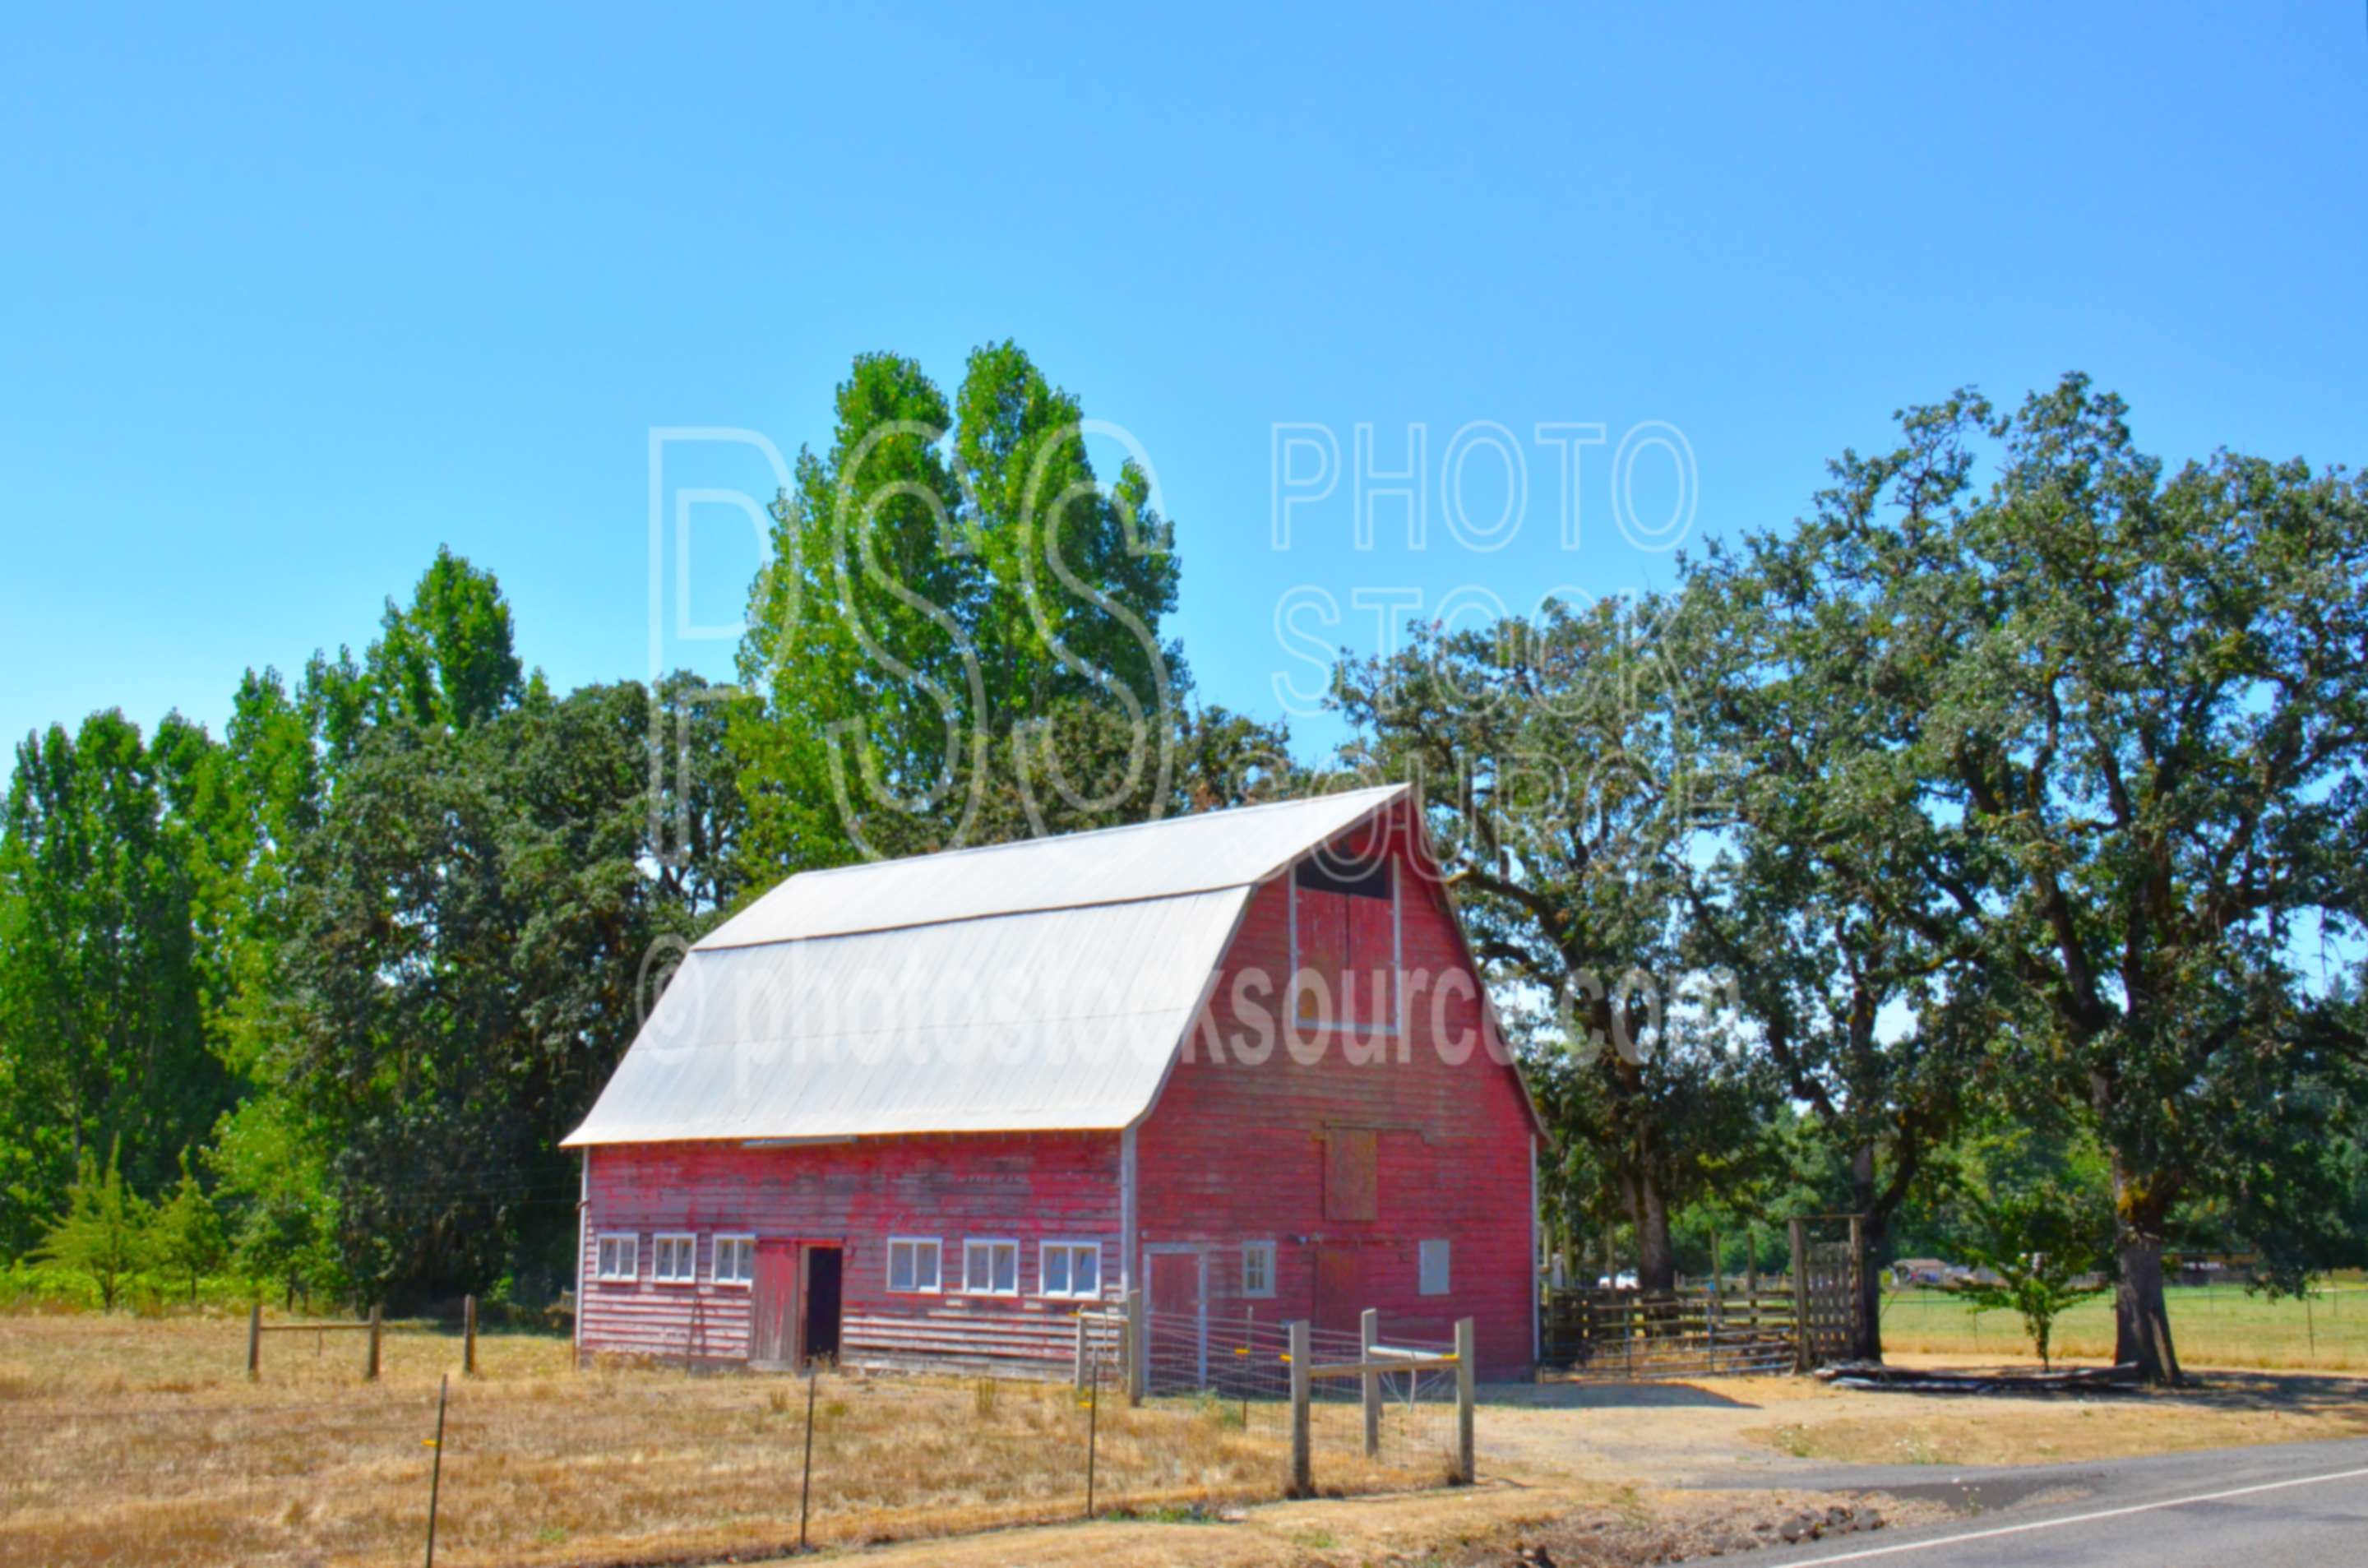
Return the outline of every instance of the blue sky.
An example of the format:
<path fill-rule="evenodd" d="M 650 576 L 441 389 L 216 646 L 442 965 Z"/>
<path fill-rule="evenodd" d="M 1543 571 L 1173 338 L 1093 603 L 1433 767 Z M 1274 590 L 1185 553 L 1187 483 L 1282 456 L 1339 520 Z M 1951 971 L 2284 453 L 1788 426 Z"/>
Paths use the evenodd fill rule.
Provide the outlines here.
<path fill-rule="evenodd" d="M 1612 513 L 1615 451 L 1633 431 L 1635 528 L 1717 536 L 1795 517 L 1832 452 L 1881 440 L 1891 410 L 1970 382 L 2007 398 L 2078 367 L 2130 398 L 2141 441 L 2176 458 L 2221 445 L 2356 463 L 2368 421 L 2368 22 L 2359 0 L 2248 6 L 1627 6 L 1278 16 L 1202 6 L 1163 17 L 1125 6 L 996 18 L 964 11 L 461 12 L 351 21 L 311 8 L 231 17 L 59 7 L 17 15 L 0 61 L 0 735 L 117 704 L 145 725 L 173 707 L 218 724 L 240 670 L 367 637 L 443 541 L 498 572 L 518 611 L 523 653 L 561 685 L 646 673 L 652 658 L 652 429 L 711 426 L 757 430 L 784 451 L 827 438 L 830 389 L 859 350 L 915 354 L 951 389 L 970 346 L 1008 335 L 1151 456 L 1184 553 L 1183 633 L 1206 698 L 1270 714 L 1315 678 L 1308 650 L 1378 635 L 1351 597 L 1422 609 L 1668 582 L 1672 558 L 1628 541 Z M 660 658 L 723 675 L 756 543 L 725 504 L 695 501 L 689 550 L 673 531 L 681 490 L 770 491 L 756 447 L 675 442 L 661 483 Z M 1272 540 L 1274 427 L 1323 426 L 1352 469 L 1356 425 L 1373 426 L 1377 468 L 1403 468 L 1413 425 L 1428 439 L 1428 548 L 1408 548 L 1404 504 L 1381 505 L 1375 548 L 1356 550 L 1351 480 L 1294 512 L 1289 549 Z M 1452 536 L 1440 472 L 1459 429 L 1511 431 L 1529 479 L 1507 543 L 1481 551 Z M 1557 457 L 1540 424 L 1603 426 L 1583 457 L 1576 548 L 1564 547 Z M 1463 511 L 1483 526 L 1504 507 L 1503 460 L 1483 446 L 1464 467 Z"/>

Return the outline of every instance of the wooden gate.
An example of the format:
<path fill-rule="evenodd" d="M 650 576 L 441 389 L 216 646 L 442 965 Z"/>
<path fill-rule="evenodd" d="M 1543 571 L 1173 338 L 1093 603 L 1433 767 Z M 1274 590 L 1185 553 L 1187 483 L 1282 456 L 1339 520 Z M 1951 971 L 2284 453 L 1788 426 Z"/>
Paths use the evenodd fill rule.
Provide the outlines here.
<path fill-rule="evenodd" d="M 1856 1250 L 1850 1241 L 1816 1241 L 1806 1238 L 1804 1221 L 1793 1221 L 1795 1289 L 1800 1312 L 1799 1369 L 1805 1370 L 1850 1358 L 1857 1340 L 1856 1321 L 1861 1302 Z"/>
<path fill-rule="evenodd" d="M 1196 1247 L 1146 1248 L 1147 1382 L 1153 1392 L 1170 1392 L 1208 1388 L 1210 1380 L 1205 1257 Z"/>

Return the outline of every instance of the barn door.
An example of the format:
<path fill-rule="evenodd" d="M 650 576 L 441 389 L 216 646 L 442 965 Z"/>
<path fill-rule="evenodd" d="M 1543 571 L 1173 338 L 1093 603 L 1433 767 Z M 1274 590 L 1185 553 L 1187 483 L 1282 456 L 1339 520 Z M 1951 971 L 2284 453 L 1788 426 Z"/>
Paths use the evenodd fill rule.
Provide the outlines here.
<path fill-rule="evenodd" d="M 1358 1300 L 1358 1249 L 1338 1245 L 1319 1245 L 1314 1249 L 1315 1286 L 1312 1322 L 1315 1328 L 1354 1334 L 1359 1332 L 1360 1313 L 1368 1303 Z"/>
<path fill-rule="evenodd" d="M 1208 1386 L 1205 1265 L 1199 1251 L 1150 1251 L 1147 1256 L 1148 1369 L 1154 1386 L 1167 1390 L 1204 1388 Z"/>
<path fill-rule="evenodd" d="M 795 1361 L 798 1289 L 798 1261 L 795 1244 L 787 1241 L 761 1241 L 757 1244 L 752 1295 L 752 1316 L 748 1359 L 757 1365 L 788 1367 Z"/>

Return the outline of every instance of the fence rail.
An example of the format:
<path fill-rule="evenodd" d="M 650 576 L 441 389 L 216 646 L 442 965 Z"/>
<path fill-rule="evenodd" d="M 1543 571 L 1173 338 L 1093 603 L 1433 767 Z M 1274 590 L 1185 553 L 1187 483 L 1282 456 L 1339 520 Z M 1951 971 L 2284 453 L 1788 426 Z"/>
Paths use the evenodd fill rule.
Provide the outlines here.
<path fill-rule="evenodd" d="M 383 1308 L 373 1304 L 367 1318 L 359 1321 L 327 1320 L 279 1323 L 265 1323 L 260 1303 L 251 1306 L 248 1323 L 246 1371 L 250 1381 L 260 1379 L 263 1336 L 271 1334 L 312 1334 L 318 1335 L 345 1331 L 367 1334 L 363 1373 L 364 1381 L 377 1381 L 382 1366 Z M 463 1376 L 473 1376 L 477 1373 L 477 1342 L 478 1316 L 476 1298 L 472 1294 L 463 1299 Z"/>
<path fill-rule="evenodd" d="M 265 1324 L 259 1302 L 250 1309 L 247 1343 L 247 1374 L 251 1381 L 260 1377 L 262 1335 L 274 1333 L 302 1333 L 361 1332 L 367 1334 L 363 1375 L 366 1381 L 376 1381 L 381 1369 L 382 1309 L 372 1305 L 367 1320 Z M 473 1362 L 473 1308 L 472 1304 L 470 1336 L 472 1358 Z"/>

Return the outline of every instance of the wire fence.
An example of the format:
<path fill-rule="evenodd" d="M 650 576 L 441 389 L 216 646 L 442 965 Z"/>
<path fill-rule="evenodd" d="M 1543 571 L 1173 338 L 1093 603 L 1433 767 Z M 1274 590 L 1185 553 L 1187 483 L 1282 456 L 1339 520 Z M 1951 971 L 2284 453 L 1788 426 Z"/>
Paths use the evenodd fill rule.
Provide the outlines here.
<path fill-rule="evenodd" d="M 279 1561 L 419 1561 L 435 1493 L 439 1562 L 523 1565 L 741 1558 L 789 1550 L 803 1526 L 815 1546 L 903 1539 L 1124 1510 L 1190 1510 L 1278 1497 L 1293 1485 L 1289 1326 L 1279 1318 L 1148 1314 L 1140 1321 L 1147 1402 L 1129 1402 L 1127 1309 L 1138 1301 L 1085 1313 L 1078 1367 L 1046 1361 L 1041 1379 L 820 1369 L 814 1378 L 720 1375 L 662 1360 L 604 1358 L 575 1366 L 566 1340 L 518 1332 L 480 1337 L 477 1377 L 464 1376 L 469 1338 L 420 1323 L 385 1323 L 382 1375 L 369 1379 L 360 1335 L 240 1318 L 24 1320 L 0 1329 L 0 1563 L 188 1565 Z M 1360 1376 L 1314 1381 L 1308 1428 L 1325 1489 L 1356 1493 L 1439 1484 L 1455 1461 L 1458 1421 L 1453 1371 L 1380 1370 L 1376 1450 L 1364 1450 Z M 1365 1349 L 1359 1334 L 1315 1329 L 1304 1358 L 1311 1365 L 1357 1362 Z M 450 1401 L 438 1445 L 438 1384 L 450 1374 Z M 1452 1346 L 1423 1338 L 1396 1349 L 1443 1356 Z"/>
<path fill-rule="evenodd" d="M 453 1381 L 439 1449 L 435 1385 L 361 1384 L 325 1399 L 315 1387 L 128 1392 L 125 1400 L 42 1398 L 17 1386 L 0 1392 L 0 1562 L 189 1565 L 319 1558 L 418 1561 L 425 1542 L 431 1485 L 439 1489 L 436 1560 L 451 1563 L 560 1564 L 657 1557 L 685 1561 L 793 1551 L 802 1530 L 814 1545 L 841 1545 L 1076 1517 L 1087 1511 L 1089 1471 L 1096 1511 L 1207 1507 L 1281 1494 L 1288 1451 L 1276 1431 L 1250 1431 L 1195 1399 L 1129 1408 L 1109 1367 L 1082 1396 L 1065 1381 L 916 1377 L 818 1369 L 809 1381 L 598 1371 L 519 1382 Z"/>

